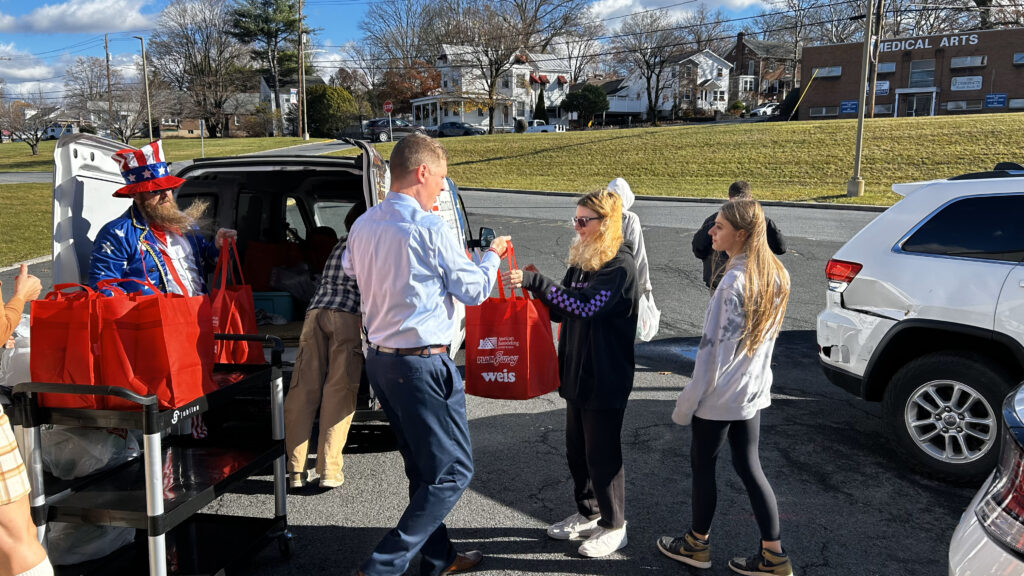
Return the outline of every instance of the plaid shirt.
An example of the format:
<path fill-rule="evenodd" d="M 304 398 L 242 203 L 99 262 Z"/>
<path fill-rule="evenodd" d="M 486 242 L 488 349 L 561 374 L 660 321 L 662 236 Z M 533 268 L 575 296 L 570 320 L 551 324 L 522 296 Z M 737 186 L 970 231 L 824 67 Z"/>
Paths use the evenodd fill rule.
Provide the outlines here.
<path fill-rule="evenodd" d="M 339 242 L 332 251 L 326 263 L 320 282 L 307 310 L 322 308 L 333 309 L 360 315 L 360 293 L 356 281 L 345 274 L 342 268 L 342 261 L 341 257 L 345 247 L 345 242 Z"/>
<path fill-rule="evenodd" d="M 30 486 L 26 468 L 23 462 L 10 424 L 7 416 L 0 407 L 0 505 L 5 505 L 16 501 L 30 492 Z"/>

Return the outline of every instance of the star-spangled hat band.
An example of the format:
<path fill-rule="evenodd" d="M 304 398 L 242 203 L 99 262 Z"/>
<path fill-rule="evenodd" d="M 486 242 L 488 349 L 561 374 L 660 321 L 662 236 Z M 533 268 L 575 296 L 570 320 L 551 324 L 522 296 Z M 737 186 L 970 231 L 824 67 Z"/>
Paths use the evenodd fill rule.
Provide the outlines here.
<path fill-rule="evenodd" d="M 137 149 L 130 148 L 120 150 L 113 154 L 112 158 L 119 163 L 121 173 L 127 185 L 114 192 L 113 197 L 130 197 L 134 194 L 176 188 L 186 181 L 170 174 L 165 161 L 161 141 L 157 140 Z"/>

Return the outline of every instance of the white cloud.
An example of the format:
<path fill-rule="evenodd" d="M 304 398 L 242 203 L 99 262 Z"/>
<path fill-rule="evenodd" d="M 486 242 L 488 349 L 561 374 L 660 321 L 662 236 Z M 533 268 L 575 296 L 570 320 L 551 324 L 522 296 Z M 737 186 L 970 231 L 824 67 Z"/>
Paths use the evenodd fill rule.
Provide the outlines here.
<path fill-rule="evenodd" d="M 752 6 L 769 4 L 769 0 L 698 0 L 691 2 L 679 0 L 598 0 L 591 5 L 591 10 L 598 19 L 613 19 L 605 23 L 612 29 L 618 28 L 619 22 L 623 17 L 635 12 L 665 8 L 675 17 L 694 10 L 702 4 L 706 5 L 710 11 L 720 9 L 727 14 L 741 12 Z"/>
<path fill-rule="evenodd" d="M 22 83 L 42 79 L 49 79 L 61 73 L 56 71 L 54 67 L 25 51 L 17 49 L 13 43 L 8 44 L 0 44 L 0 78 L 4 78 L 6 85 L 6 90 L 14 92 L 18 91 L 17 87 Z"/>
<path fill-rule="evenodd" d="M 6 14 L 0 13 L 0 31 L 5 32 L 11 31 L 13 30 L 16 19 L 12 16 Z"/>
<path fill-rule="evenodd" d="M 69 0 L 63 3 L 42 5 L 28 14 L 17 18 L 17 22 L 4 25 L 4 20 L 0 17 L 0 30 L 41 33 L 96 33 L 146 29 L 153 26 L 153 18 L 140 14 L 140 8 L 148 3 L 128 0 Z"/>

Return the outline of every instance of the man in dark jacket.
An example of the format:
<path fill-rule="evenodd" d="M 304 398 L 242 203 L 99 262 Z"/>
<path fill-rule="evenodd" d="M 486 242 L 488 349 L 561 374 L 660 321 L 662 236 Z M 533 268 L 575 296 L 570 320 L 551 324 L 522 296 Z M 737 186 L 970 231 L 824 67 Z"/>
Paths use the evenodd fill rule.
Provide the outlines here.
<path fill-rule="evenodd" d="M 706 285 L 713 290 L 716 288 L 724 273 L 727 256 L 724 252 L 713 251 L 709 232 L 714 225 L 718 211 L 707 218 L 692 238 L 692 250 L 695 257 L 703 261 L 703 279 Z M 770 248 L 777 256 L 783 254 L 787 251 L 785 238 L 771 219 L 766 217 L 766 227 L 767 241 Z M 730 185 L 728 193 L 730 202 L 739 199 L 751 198 L 750 185 L 745 181 L 736 181 Z"/>

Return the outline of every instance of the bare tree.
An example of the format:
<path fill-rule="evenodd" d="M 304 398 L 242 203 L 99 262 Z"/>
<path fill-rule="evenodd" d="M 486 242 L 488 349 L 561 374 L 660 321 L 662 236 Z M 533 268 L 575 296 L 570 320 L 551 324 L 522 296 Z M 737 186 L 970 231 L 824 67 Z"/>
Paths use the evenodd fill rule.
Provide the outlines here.
<path fill-rule="evenodd" d="M 613 43 L 614 50 L 625 67 L 635 73 L 644 81 L 648 105 L 648 116 L 654 124 L 658 124 L 658 107 L 669 81 L 666 72 L 671 64 L 678 56 L 684 41 L 673 25 L 674 24 L 667 10 L 636 12 L 623 20 L 618 36 Z"/>
<path fill-rule="evenodd" d="M 707 49 L 718 54 L 725 54 L 734 42 L 735 31 L 723 12 L 719 9 L 712 12 L 703 2 L 694 11 L 685 13 L 679 20 L 678 24 L 683 40 L 691 44 L 693 49 L 700 51 Z"/>
<path fill-rule="evenodd" d="M 502 12 L 510 14 L 518 29 L 528 37 L 530 50 L 546 52 L 554 40 L 577 25 L 581 15 L 587 11 L 589 2 L 585 0 L 498 0 L 497 4 L 502 8 Z"/>
<path fill-rule="evenodd" d="M 94 101 L 107 100 L 107 87 L 106 62 L 100 58 L 79 56 L 71 65 L 66 68 L 64 86 L 65 90 L 64 105 L 67 112 L 78 117 L 83 120 L 87 120 L 91 115 L 89 103 Z M 125 82 L 120 70 L 116 68 L 111 68 L 111 87 L 119 87 Z"/>
<path fill-rule="evenodd" d="M 499 101 L 499 85 L 503 76 L 511 70 L 515 63 L 514 59 L 522 47 L 527 43 L 530 31 L 520 22 L 518 14 L 502 11 L 509 6 L 501 0 L 486 0 L 474 6 L 469 6 L 464 9 L 462 19 L 470 36 L 468 44 L 471 48 L 462 48 L 457 57 L 478 73 L 484 87 L 483 94 L 464 94 L 488 109 L 488 133 L 494 133 L 494 117 Z"/>
<path fill-rule="evenodd" d="M 382 0 L 370 4 L 363 18 L 358 25 L 363 34 L 364 43 L 372 44 L 377 52 L 383 55 L 388 60 L 397 60 L 407 65 L 414 60 L 427 58 L 433 55 L 427 47 L 423 36 L 425 29 L 423 25 L 427 17 L 427 3 L 423 0 Z"/>
<path fill-rule="evenodd" d="M 59 107 L 45 97 L 40 86 L 37 94 L 29 96 L 23 99 L 11 100 L 6 99 L 0 90 L 0 129 L 6 130 L 10 132 L 12 140 L 19 140 L 30 146 L 32 155 L 38 155 L 38 143 L 43 140 L 49 127 L 53 122 Z"/>
<path fill-rule="evenodd" d="M 384 84 L 386 71 L 388 67 L 386 58 L 377 50 L 376 46 L 365 43 L 349 42 L 341 50 L 349 64 L 348 68 L 349 76 L 347 80 L 352 83 L 352 88 L 346 87 L 357 100 L 362 99 L 370 109 L 369 115 L 382 111 L 383 100 L 381 96 L 381 89 Z M 361 105 L 360 112 L 365 109 Z"/>
<path fill-rule="evenodd" d="M 849 2 L 837 3 L 829 2 L 815 11 L 816 18 L 810 27 L 810 32 L 809 36 L 819 43 L 832 44 L 847 43 L 863 39 L 864 24 L 862 19 L 851 19 L 861 16 L 865 10 L 863 4 Z"/>
<path fill-rule="evenodd" d="M 150 51 L 153 58 L 153 67 L 170 86 L 189 95 L 192 109 L 206 124 L 213 138 L 221 133 L 227 118 L 224 107 L 237 92 L 247 74 L 248 49 L 232 37 L 227 0 L 172 0 L 158 18 L 155 32 L 150 40 Z"/>
<path fill-rule="evenodd" d="M 600 37 L 606 33 L 606 27 L 593 16 L 589 9 L 577 25 L 567 30 L 564 35 L 558 41 L 570 71 L 569 81 L 574 84 L 585 78 L 587 70 L 591 69 L 599 59 L 602 51 L 602 44 Z"/>

